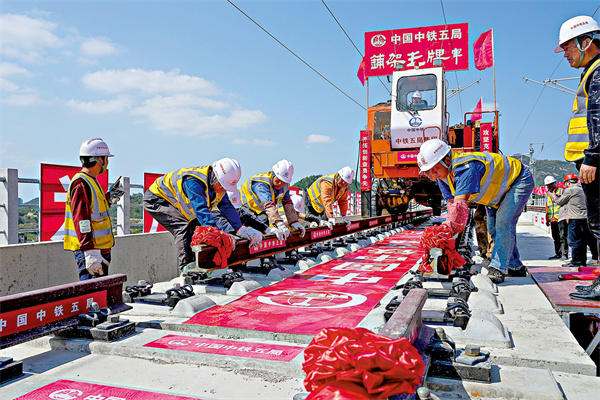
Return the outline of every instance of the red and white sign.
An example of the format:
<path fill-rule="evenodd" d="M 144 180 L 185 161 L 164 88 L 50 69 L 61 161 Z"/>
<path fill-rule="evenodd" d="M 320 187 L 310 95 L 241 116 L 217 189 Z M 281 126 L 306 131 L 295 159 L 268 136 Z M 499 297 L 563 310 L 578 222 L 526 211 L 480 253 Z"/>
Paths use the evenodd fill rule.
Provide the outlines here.
<path fill-rule="evenodd" d="M 360 192 L 356 192 L 356 196 L 355 199 L 356 205 L 355 207 L 356 211 L 356 215 L 362 215 L 362 202 L 361 204 L 362 197 Z"/>
<path fill-rule="evenodd" d="M 349 191 L 347 194 L 347 211 L 346 215 L 350 216 L 351 215 L 355 215 L 354 207 L 353 196 L 356 194 L 354 193 Z"/>
<path fill-rule="evenodd" d="M 340 214 L 339 208 L 337 202 L 336 202 L 332 204 L 332 213 L 334 217 L 342 216 Z"/>
<path fill-rule="evenodd" d="M 256 248 L 252 247 L 249 247 L 249 253 L 252 254 L 258 253 L 272 249 L 286 247 L 287 244 L 285 240 L 281 240 L 274 238 L 272 239 L 266 239 L 262 241 L 260 245 Z"/>
<path fill-rule="evenodd" d="M 420 151 L 401 151 L 397 153 L 397 161 L 400 163 L 417 163 L 417 156 L 419 152 Z"/>
<path fill-rule="evenodd" d="M 299 195 L 301 191 L 300 188 L 296 187 L 291 187 L 290 185 L 289 190 L 289 192 L 290 196 L 294 194 Z"/>
<path fill-rule="evenodd" d="M 493 136 L 492 129 L 492 122 L 480 123 L 480 148 L 482 152 L 492 152 L 492 140 Z"/>
<path fill-rule="evenodd" d="M 465 70 L 469 68 L 468 23 L 454 24 L 370 32 L 365 33 L 365 77 L 388 75 L 392 75 L 396 68 L 397 64 L 402 64 L 402 69 L 429 68 L 434 67 L 434 59 L 441 59 L 444 70 Z"/>
<path fill-rule="evenodd" d="M 323 238 L 329 236 L 331 236 L 332 232 L 330 229 L 319 229 L 321 230 L 311 231 L 311 239 L 313 240 Z"/>
<path fill-rule="evenodd" d="M 93 302 L 96 302 L 101 308 L 107 306 L 107 291 L 101 291 L 79 296 L 17 310 L 0 313 L 0 337 L 35 328 L 49 323 L 58 321 L 84 313 L 88 312 Z"/>
<path fill-rule="evenodd" d="M 144 209 L 143 214 L 144 233 L 163 232 L 167 230 L 161 225 Z M 146 192 L 150 186 L 154 183 L 156 179 L 160 178 L 164 174 L 148 173 L 144 173 L 144 192 Z"/>
<path fill-rule="evenodd" d="M 173 350 L 195 352 L 228 356 L 251 358 L 275 361 L 290 362 L 297 356 L 304 351 L 303 347 L 279 345 L 275 344 L 259 343 L 196 337 L 172 335 L 168 335 L 164 337 L 144 345 L 144 347 L 149 347 Z"/>
<path fill-rule="evenodd" d="M 361 191 L 371 191 L 371 177 L 370 168 L 371 150 L 370 135 L 370 131 L 365 130 L 361 130 L 360 132 L 359 169 L 360 183 L 360 187 Z"/>
<path fill-rule="evenodd" d="M 142 399 L 147 400 L 197 400 L 200 398 L 195 398 L 143 391 L 131 389 L 66 380 L 59 380 L 15 399 L 16 400 L 40 400 L 44 399 L 53 400 L 138 400 Z"/>
<path fill-rule="evenodd" d="M 387 223 L 392 221 L 392 217 L 391 216 L 387 216 L 389 217 L 386 217 L 384 221 Z"/>
<path fill-rule="evenodd" d="M 81 171 L 82 167 L 47 164 L 41 164 L 40 185 L 40 241 L 63 241 L 64 233 L 65 210 L 66 204 L 68 187 L 74 175 Z M 95 178 L 104 192 L 108 191 L 108 171 Z"/>
<path fill-rule="evenodd" d="M 369 227 L 371 227 L 377 225 L 379 221 L 378 219 L 374 219 L 374 220 L 369 221 Z"/>
<path fill-rule="evenodd" d="M 357 229 L 360 227 L 360 223 L 356 222 L 358 223 L 353 223 L 347 226 L 346 230 L 349 231 Z"/>

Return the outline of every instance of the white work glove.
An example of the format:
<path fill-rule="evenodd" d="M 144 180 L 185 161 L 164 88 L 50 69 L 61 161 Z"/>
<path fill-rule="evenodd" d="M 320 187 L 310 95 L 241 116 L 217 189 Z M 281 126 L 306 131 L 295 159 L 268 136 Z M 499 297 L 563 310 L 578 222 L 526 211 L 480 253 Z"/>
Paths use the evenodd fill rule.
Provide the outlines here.
<path fill-rule="evenodd" d="M 285 240 L 284 237 L 284 233 L 280 230 L 276 228 L 270 227 L 269 227 L 266 232 L 266 234 L 275 234 L 278 240 Z"/>
<path fill-rule="evenodd" d="M 301 223 L 297 222 L 295 222 L 291 224 L 292 228 L 296 229 L 301 231 L 300 237 L 304 237 L 306 232 L 305 228 L 304 227 Z"/>
<path fill-rule="evenodd" d="M 320 222 L 320 226 L 326 226 L 331 230 L 333 229 L 333 225 L 328 221 L 321 220 L 323 221 Z"/>
<path fill-rule="evenodd" d="M 334 229 L 332 228 L 336 225 L 336 221 L 335 218 L 329 218 L 328 221 L 330 225 L 331 223 L 331 228 L 329 229 Z"/>
<path fill-rule="evenodd" d="M 108 261 L 102 257 L 100 250 L 95 249 L 91 250 L 84 251 L 86 268 L 90 274 L 95 275 L 104 275 L 102 264 L 109 265 Z"/>
<path fill-rule="evenodd" d="M 236 235 L 237 235 L 250 241 L 250 246 L 255 248 L 261 245 L 262 239 L 262 233 L 255 229 L 251 227 L 242 226 L 237 232 Z"/>
<path fill-rule="evenodd" d="M 290 234 L 291 233 L 289 229 L 284 223 L 280 222 L 278 222 L 276 226 L 278 230 L 280 230 L 283 234 L 284 239 L 279 239 L 279 236 L 278 239 L 281 240 L 287 240 Z"/>
<path fill-rule="evenodd" d="M 315 228 L 319 226 L 317 222 L 312 222 L 309 224 L 309 228 Z"/>
<path fill-rule="evenodd" d="M 352 224 L 351 223 L 350 219 L 347 216 L 343 216 L 342 218 L 343 222 L 346 224 L 346 228 L 347 227 Z"/>

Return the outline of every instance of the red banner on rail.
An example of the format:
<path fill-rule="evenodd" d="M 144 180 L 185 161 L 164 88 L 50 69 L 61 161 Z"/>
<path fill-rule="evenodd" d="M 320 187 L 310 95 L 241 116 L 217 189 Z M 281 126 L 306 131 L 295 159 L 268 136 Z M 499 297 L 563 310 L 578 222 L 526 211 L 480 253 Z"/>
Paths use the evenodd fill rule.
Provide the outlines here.
<path fill-rule="evenodd" d="M 465 70 L 469 68 L 468 23 L 444 25 L 370 32 L 365 32 L 365 77 L 373 76 L 392 75 L 398 64 L 402 65 L 402 69 L 429 68 L 434 67 L 434 59 L 441 59 L 444 70 Z"/>
<path fill-rule="evenodd" d="M 82 167 L 47 164 L 42 163 L 40 177 L 40 241 L 63 241 L 64 233 L 65 210 L 67 197 L 67 190 L 74 175 L 81 171 Z M 108 191 L 108 171 L 99 175 L 96 179 L 104 192 Z"/>
<path fill-rule="evenodd" d="M 144 209 L 143 214 L 144 233 L 161 232 L 168 231 L 161 225 Z M 156 179 L 160 178 L 164 174 L 148 173 L 144 173 L 144 194 L 153 183 Z"/>

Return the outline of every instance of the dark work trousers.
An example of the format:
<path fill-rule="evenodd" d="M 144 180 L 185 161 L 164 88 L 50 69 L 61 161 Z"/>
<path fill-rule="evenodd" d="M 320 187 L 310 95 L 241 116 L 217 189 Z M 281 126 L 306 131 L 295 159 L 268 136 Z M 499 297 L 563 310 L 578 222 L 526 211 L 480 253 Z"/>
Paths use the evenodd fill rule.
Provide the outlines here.
<path fill-rule="evenodd" d="M 267 214 L 264 212 L 258 214 L 248 207 L 244 205 L 241 208 L 242 212 L 247 213 L 255 218 L 259 221 L 269 226 L 269 222 Z"/>
<path fill-rule="evenodd" d="M 181 269 L 190 263 L 195 261 L 195 255 L 191 248 L 191 243 L 195 228 L 200 224 L 195 218 L 189 222 L 176 207 L 170 204 L 167 200 L 157 196 L 148 190 L 144 193 L 143 202 L 143 206 L 145 210 L 149 212 L 151 216 L 174 236 L 174 243 L 177 255 L 177 260 L 179 268 Z"/>
<path fill-rule="evenodd" d="M 600 166 L 596 166 L 596 171 L 595 178 L 590 184 L 581 183 L 582 188 L 586 198 L 588 223 L 590 232 L 594 235 L 597 240 L 600 241 L 600 199 L 599 201 L 600 193 Z M 580 167 L 578 163 L 577 167 L 578 171 Z"/>
<path fill-rule="evenodd" d="M 584 236 L 585 240 L 584 241 L 587 246 L 590 250 L 591 254 L 593 260 L 598 260 L 598 244 L 597 240 L 594 235 L 591 234 L 589 227 L 589 223 L 583 225 Z"/>
<path fill-rule="evenodd" d="M 79 278 L 80 281 L 96 278 L 103 276 L 107 276 L 108 274 L 109 266 L 103 263 L 102 265 L 103 275 L 94 275 L 90 274 L 86 268 L 85 257 L 84 251 L 81 250 L 72 251 L 78 268 Z M 110 252 L 100 255 L 110 263 L 111 261 L 111 253 Z"/>
<path fill-rule="evenodd" d="M 571 264 L 579 266 L 585 266 L 587 261 L 586 254 L 586 240 L 584 237 L 584 226 L 588 222 L 584 219 L 570 219 L 568 226 L 568 243 L 571 248 L 572 253 L 572 257 Z"/>
<path fill-rule="evenodd" d="M 567 241 L 568 231 L 568 226 L 566 220 L 558 222 L 559 221 L 553 221 L 550 223 L 552 236 L 554 242 L 555 254 L 560 257 L 568 257 L 568 245 Z"/>
<path fill-rule="evenodd" d="M 327 219 L 325 215 L 325 212 L 319 213 L 312 207 L 312 203 L 309 202 L 306 207 L 309 213 L 321 219 L 322 220 L 327 221 Z"/>

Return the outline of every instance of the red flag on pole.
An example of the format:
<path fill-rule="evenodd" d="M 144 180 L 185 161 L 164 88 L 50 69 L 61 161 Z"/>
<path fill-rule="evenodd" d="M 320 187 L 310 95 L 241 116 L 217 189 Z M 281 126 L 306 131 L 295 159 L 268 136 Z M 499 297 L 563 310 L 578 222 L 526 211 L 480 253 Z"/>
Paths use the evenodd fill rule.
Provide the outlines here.
<path fill-rule="evenodd" d="M 475 121 L 483 119 L 482 118 L 482 112 L 481 114 L 482 108 L 482 99 L 481 97 L 475 108 L 473 111 L 473 113 L 471 116 L 471 121 Z"/>
<path fill-rule="evenodd" d="M 365 82 L 365 57 L 364 55 L 359 66 L 359 68 L 357 74 L 358 79 L 360 80 L 363 86 L 364 86 Z"/>
<path fill-rule="evenodd" d="M 493 46 L 493 33 L 491 28 L 490 30 L 480 35 L 473 45 L 475 66 L 479 70 L 483 70 L 490 67 L 494 65 Z"/>

